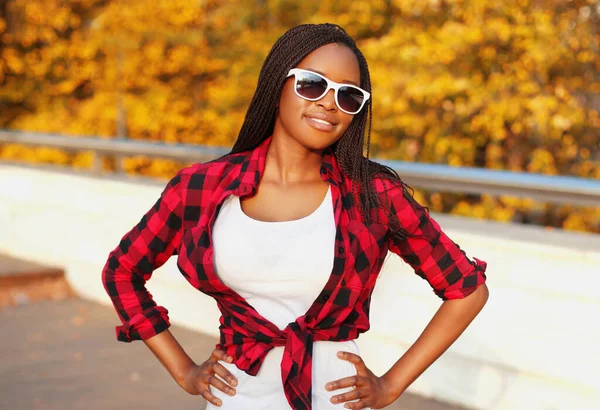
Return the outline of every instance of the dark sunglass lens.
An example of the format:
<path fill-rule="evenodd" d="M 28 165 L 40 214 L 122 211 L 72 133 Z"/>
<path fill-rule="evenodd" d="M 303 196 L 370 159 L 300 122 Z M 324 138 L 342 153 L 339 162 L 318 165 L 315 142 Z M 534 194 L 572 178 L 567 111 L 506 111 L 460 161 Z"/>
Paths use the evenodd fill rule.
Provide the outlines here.
<path fill-rule="evenodd" d="M 364 95 L 362 91 L 355 87 L 348 86 L 344 86 L 339 89 L 338 96 L 340 107 L 344 110 L 355 113 L 357 112 L 363 103 L 364 99 Z"/>
<path fill-rule="evenodd" d="M 310 99 L 317 99 L 323 95 L 327 87 L 326 80 L 319 76 L 309 73 L 303 73 L 298 76 L 296 88 L 297 92 L 304 97 Z"/>

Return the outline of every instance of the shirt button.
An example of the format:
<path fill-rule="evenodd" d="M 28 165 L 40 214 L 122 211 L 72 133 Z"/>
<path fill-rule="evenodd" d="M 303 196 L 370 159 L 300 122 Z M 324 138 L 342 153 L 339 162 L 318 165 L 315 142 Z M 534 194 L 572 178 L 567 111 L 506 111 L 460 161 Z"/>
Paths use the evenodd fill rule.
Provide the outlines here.
<path fill-rule="evenodd" d="M 326 293 L 322 294 L 321 299 L 324 303 L 325 302 L 329 299 L 330 295 L 327 291 Z"/>
<path fill-rule="evenodd" d="M 343 246 L 339 246 L 338 248 L 338 252 L 341 254 L 344 254 L 345 250 Z"/>

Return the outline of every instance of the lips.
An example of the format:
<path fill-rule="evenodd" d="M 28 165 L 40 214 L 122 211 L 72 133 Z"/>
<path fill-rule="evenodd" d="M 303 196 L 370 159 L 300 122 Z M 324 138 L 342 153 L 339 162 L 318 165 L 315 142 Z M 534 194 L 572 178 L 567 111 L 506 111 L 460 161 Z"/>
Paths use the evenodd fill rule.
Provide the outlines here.
<path fill-rule="evenodd" d="M 335 130 L 338 123 L 336 119 L 330 115 L 319 113 L 312 113 L 310 114 L 305 114 L 304 118 L 305 118 L 310 126 L 316 129 L 321 131 L 330 132 Z"/>
<path fill-rule="evenodd" d="M 334 126 L 338 123 L 334 116 L 329 115 L 322 113 L 309 113 L 304 115 L 310 119 L 315 120 L 320 123 L 324 123 L 323 124 L 327 123 Z"/>

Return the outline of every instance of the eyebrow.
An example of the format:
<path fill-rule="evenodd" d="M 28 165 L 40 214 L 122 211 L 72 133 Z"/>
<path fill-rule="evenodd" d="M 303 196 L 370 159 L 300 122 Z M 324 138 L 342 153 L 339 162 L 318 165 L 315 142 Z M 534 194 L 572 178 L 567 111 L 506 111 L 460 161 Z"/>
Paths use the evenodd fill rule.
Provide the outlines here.
<path fill-rule="evenodd" d="M 306 70 L 309 70 L 322 75 L 326 77 L 327 76 L 323 73 L 315 69 L 310 68 L 306 68 Z M 343 83 L 349 83 L 354 85 L 358 87 L 359 86 L 356 82 L 349 80 L 343 80 Z"/>

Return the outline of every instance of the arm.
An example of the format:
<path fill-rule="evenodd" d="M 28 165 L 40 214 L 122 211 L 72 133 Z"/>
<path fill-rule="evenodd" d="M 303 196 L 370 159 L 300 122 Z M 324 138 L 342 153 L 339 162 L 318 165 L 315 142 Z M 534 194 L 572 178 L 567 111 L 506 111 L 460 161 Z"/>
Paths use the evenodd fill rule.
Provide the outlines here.
<path fill-rule="evenodd" d="M 154 270 L 163 265 L 176 251 L 179 245 L 183 218 L 183 202 L 181 196 L 181 177 L 179 173 L 167 185 L 155 205 L 141 218 L 140 222 L 124 235 L 119 244 L 109 255 L 102 273 L 103 284 L 122 322 L 116 329 L 118 340 L 128 342 L 134 340 L 147 339 L 169 328 L 168 310 L 157 305 L 144 285 L 150 278 Z"/>
<path fill-rule="evenodd" d="M 194 386 L 188 384 L 186 378 L 192 368 L 197 365 L 194 362 L 184 350 L 169 330 L 168 330 L 143 341 L 173 378 L 182 388 L 192 394 L 199 394 L 194 392 Z"/>
<path fill-rule="evenodd" d="M 372 408 L 383 408 L 395 400 L 436 360 L 440 357 L 463 332 L 484 306 L 488 297 L 488 290 L 485 284 L 485 262 L 477 260 L 471 262 L 457 244 L 450 240 L 426 211 L 410 195 L 406 195 L 400 186 L 394 186 L 389 181 L 377 180 L 375 182 L 383 200 L 387 201 L 390 214 L 394 215 L 405 232 L 404 237 L 394 232 L 394 225 L 390 223 L 389 249 L 398 255 L 415 270 L 417 274 L 428 282 L 434 291 L 444 302 L 418 339 L 396 363 L 381 377 L 375 376 L 366 366 L 359 355 L 341 351 L 339 357 L 354 364 L 357 369 L 357 375 L 328 383 L 327 388 L 332 391 L 344 387 L 355 386 L 353 391 L 332 397 L 332 402 L 336 403 L 359 399 L 356 403 L 346 403 L 345 407 L 353 409 Z"/>
<path fill-rule="evenodd" d="M 199 395 L 216 406 L 222 406 L 222 401 L 211 392 L 211 386 L 231 396 L 236 394 L 235 388 L 237 380 L 218 360 L 233 363 L 233 358 L 219 349 L 215 349 L 207 360 L 200 365 L 196 364 L 186 353 L 169 330 L 167 330 L 144 341 L 148 347 L 178 384 L 182 388 L 188 393 L 194 395 Z M 226 383 L 214 375 L 219 375 Z"/>
<path fill-rule="evenodd" d="M 438 296 L 444 301 L 419 338 L 382 378 L 388 383 L 394 400 L 400 395 L 436 360 L 446 351 L 463 332 L 481 310 L 487 301 L 489 293 L 485 281 L 486 263 L 476 259 L 472 262 L 459 247 L 441 229 L 437 222 L 433 220 L 425 209 L 399 187 L 388 188 L 390 208 L 408 234 L 407 238 L 403 240 L 395 239 L 393 235 L 390 240 L 390 250 L 398 255 L 411 265 L 417 274 L 428 282 Z"/>
<path fill-rule="evenodd" d="M 484 283 L 465 299 L 448 300 L 443 303 L 418 339 L 390 369 L 383 377 L 390 387 L 392 401 L 399 397 L 419 376 L 453 344 L 482 309 L 488 298 L 488 290 Z"/>
<path fill-rule="evenodd" d="M 381 377 L 377 377 L 369 370 L 360 356 L 347 352 L 339 352 L 339 357 L 354 364 L 357 370 L 357 375 L 332 382 L 325 387 L 329 390 L 334 390 L 355 385 L 355 389 L 347 393 L 337 395 L 332 397 L 332 402 L 337 403 L 360 399 L 353 403 L 346 403 L 345 407 L 352 409 L 362 409 L 366 407 L 377 409 L 385 407 L 392 403 L 434 362 L 443 354 L 462 333 L 486 303 L 488 296 L 487 286 L 483 284 L 467 297 L 463 299 L 449 300 L 443 303 L 418 339 L 396 363 Z"/>
<path fill-rule="evenodd" d="M 154 270 L 163 265 L 169 257 L 175 254 L 180 244 L 184 210 L 182 196 L 181 171 L 167 185 L 155 205 L 144 215 L 139 223 L 123 237 L 117 248 L 111 252 L 102 273 L 103 284 L 114 305 L 123 325 L 116 328 L 118 340 L 128 342 L 142 339 L 177 383 L 187 392 L 194 395 L 202 395 L 205 399 L 218 406 L 223 403 L 210 392 L 210 385 L 230 395 L 235 394 L 236 379 L 225 367 L 218 363 L 219 359 L 231 363 L 233 359 L 220 350 L 215 350 L 207 361 L 198 365 L 191 359 L 168 329 L 170 325 L 167 309 L 157 306 L 144 284 L 150 279 Z M 219 375 L 232 386 L 227 385 L 217 378 L 215 374 Z"/>

